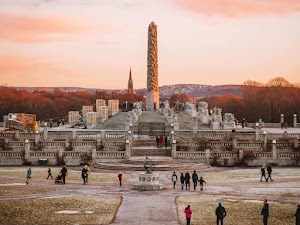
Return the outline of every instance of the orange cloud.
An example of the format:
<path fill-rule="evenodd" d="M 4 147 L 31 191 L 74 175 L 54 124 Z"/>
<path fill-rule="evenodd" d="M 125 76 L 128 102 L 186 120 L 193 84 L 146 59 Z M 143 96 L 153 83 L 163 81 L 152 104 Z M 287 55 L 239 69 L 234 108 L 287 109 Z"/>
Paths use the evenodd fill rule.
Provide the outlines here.
<path fill-rule="evenodd" d="M 298 12 L 300 11 L 300 0 L 169 0 L 178 5 L 191 11 L 205 15 L 219 15 L 227 17 L 246 17 L 259 15 L 282 14 L 288 14 Z"/>
<path fill-rule="evenodd" d="M 79 24 L 78 21 L 70 21 L 63 18 L 56 17 L 52 16 L 32 15 L 14 15 L 0 12 L 0 39 L 2 39 L 17 42 L 48 42 L 62 39 L 64 35 L 74 33 L 81 33 L 87 28 Z"/>
<path fill-rule="evenodd" d="M 42 68 L 48 64 L 32 57 L 22 56 L 0 56 L 0 74 L 6 74 L 14 72 L 21 72 L 26 74 L 26 72 L 30 72 Z"/>

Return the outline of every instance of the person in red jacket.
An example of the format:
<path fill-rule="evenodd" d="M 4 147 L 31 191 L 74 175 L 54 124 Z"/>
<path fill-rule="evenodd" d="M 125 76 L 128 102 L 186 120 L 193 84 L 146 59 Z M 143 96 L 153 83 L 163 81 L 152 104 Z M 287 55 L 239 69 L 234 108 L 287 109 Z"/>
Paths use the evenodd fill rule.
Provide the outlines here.
<path fill-rule="evenodd" d="M 122 186 L 122 174 L 121 171 L 118 175 L 119 181 L 120 182 L 120 186 Z"/>
<path fill-rule="evenodd" d="M 186 225 L 190 225 L 191 221 L 191 220 L 192 211 L 189 204 L 185 209 L 184 211 L 186 215 L 186 221 L 187 221 Z"/>

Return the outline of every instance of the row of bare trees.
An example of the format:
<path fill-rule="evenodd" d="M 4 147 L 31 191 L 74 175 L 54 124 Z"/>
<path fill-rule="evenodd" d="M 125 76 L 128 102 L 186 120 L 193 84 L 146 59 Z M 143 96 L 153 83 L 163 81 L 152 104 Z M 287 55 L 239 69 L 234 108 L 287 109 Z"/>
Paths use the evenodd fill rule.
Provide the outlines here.
<path fill-rule="evenodd" d="M 243 96 L 237 96 L 232 94 L 228 94 L 220 96 L 211 96 L 203 98 L 199 101 L 207 101 L 211 109 L 216 106 L 223 109 L 223 112 L 230 112 L 234 113 L 237 119 L 246 118 L 247 121 L 252 122 L 262 119 L 266 122 L 280 122 L 280 114 L 284 114 L 287 122 L 292 124 L 293 114 L 299 114 L 300 110 L 300 88 L 292 84 L 283 78 L 277 77 L 264 84 L 254 81 L 246 81 L 242 88 Z M 94 105 L 96 99 L 118 99 L 122 102 L 129 101 L 127 102 L 144 101 L 143 93 L 137 94 L 110 92 L 101 91 L 96 93 L 86 91 L 70 92 L 65 92 L 55 88 L 53 92 L 40 91 L 32 92 L 6 87 L 0 87 L 0 121 L 4 115 L 13 112 L 31 113 L 36 114 L 39 120 L 47 120 L 51 118 L 58 118 L 65 117 L 70 110 L 81 110 L 83 105 Z M 196 102 L 196 99 L 189 96 L 183 93 L 170 95 L 170 105 L 174 107 L 179 103 L 192 102 Z"/>

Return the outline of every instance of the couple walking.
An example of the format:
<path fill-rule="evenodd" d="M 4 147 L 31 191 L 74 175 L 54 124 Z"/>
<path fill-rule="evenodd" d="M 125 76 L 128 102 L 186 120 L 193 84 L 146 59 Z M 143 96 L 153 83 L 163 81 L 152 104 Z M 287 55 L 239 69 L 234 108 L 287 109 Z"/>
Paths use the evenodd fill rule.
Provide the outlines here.
<path fill-rule="evenodd" d="M 264 165 L 261 169 L 261 177 L 260 181 L 262 182 L 262 178 L 264 177 L 267 183 L 268 181 L 269 177 L 272 183 L 273 179 L 271 177 L 272 172 L 272 168 L 271 165 L 268 165 L 267 167 L 268 177 L 266 177 L 266 170 Z"/>

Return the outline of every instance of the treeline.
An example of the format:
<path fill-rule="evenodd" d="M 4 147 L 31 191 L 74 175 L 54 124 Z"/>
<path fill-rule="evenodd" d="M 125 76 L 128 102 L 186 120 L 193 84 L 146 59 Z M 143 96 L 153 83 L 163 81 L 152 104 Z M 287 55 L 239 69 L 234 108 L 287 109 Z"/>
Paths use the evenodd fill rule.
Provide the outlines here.
<path fill-rule="evenodd" d="M 242 89 L 243 95 L 242 97 L 229 94 L 221 96 L 213 96 L 202 99 L 208 102 L 209 106 L 213 108 L 215 106 L 222 108 L 223 113 L 226 112 L 230 112 L 234 113 L 236 118 L 240 120 L 245 117 L 247 121 L 252 122 L 258 121 L 258 119 L 262 119 L 264 121 L 273 123 L 280 122 L 280 115 L 284 113 L 285 120 L 290 126 L 293 122 L 293 114 L 297 114 L 300 118 L 300 90 L 299 86 L 290 83 L 285 79 L 281 77 L 277 77 L 264 84 L 254 81 L 245 81 Z"/>
<path fill-rule="evenodd" d="M 143 100 L 142 96 L 134 94 L 123 93 L 109 92 L 99 92 L 93 93 L 84 91 L 72 92 L 64 92 L 58 89 L 56 89 L 52 92 L 41 91 L 29 92 L 25 90 L 16 90 L 15 88 L 5 87 L 0 87 L 0 119 L 2 122 L 3 115 L 8 115 L 6 114 L 15 112 L 24 113 L 29 113 L 36 114 L 38 120 L 48 120 L 51 118 L 61 118 L 66 117 L 69 111 L 76 110 L 81 110 L 83 105 L 95 105 L 96 99 L 103 99 L 107 100 L 112 99 L 118 99 L 121 101 L 129 101 L 133 102 Z"/>
<path fill-rule="evenodd" d="M 280 122 L 280 114 L 284 114 L 286 122 L 292 124 L 293 118 L 293 114 L 298 114 L 298 119 L 300 116 L 300 87 L 293 85 L 283 78 L 277 77 L 264 84 L 253 81 L 246 81 L 242 89 L 243 95 L 242 97 L 231 94 L 227 94 L 222 96 L 211 96 L 200 99 L 193 98 L 183 93 L 175 94 L 169 97 L 170 106 L 180 110 L 184 102 L 193 102 L 204 101 L 208 102 L 210 110 L 216 107 L 222 108 L 222 113 L 229 112 L 234 113 L 236 118 L 240 120 L 245 117 L 248 122 L 254 122 L 260 119 L 266 122 Z M 32 113 L 37 115 L 38 120 L 48 120 L 51 118 L 59 118 L 66 117 L 69 111 L 74 110 L 81 110 L 83 105 L 95 105 L 96 99 L 119 99 L 122 107 L 125 101 L 131 102 L 140 101 L 144 101 L 144 93 L 135 94 L 111 92 L 102 91 L 93 93 L 85 91 L 71 92 L 66 92 L 56 89 L 52 92 L 40 91 L 32 92 L 6 87 L 0 87 L 0 120 L 9 113 L 13 112 Z M 162 103 L 165 100 L 161 99 Z"/>

